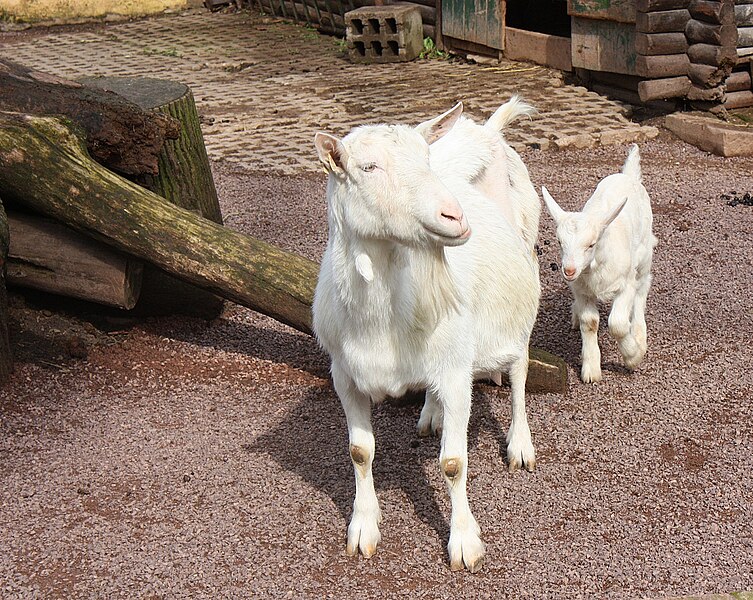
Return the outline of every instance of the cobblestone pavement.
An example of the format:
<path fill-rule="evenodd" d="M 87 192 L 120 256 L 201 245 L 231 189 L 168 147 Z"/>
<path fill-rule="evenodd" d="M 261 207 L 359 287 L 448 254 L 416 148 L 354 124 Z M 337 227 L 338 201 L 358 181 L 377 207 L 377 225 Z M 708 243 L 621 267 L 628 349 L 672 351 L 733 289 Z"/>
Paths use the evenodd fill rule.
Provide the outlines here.
<path fill-rule="evenodd" d="M 582 87 L 564 84 L 561 72 L 532 64 L 504 61 L 495 66 L 443 60 L 421 60 L 406 64 L 360 65 L 349 63 L 342 41 L 307 28 L 248 11 L 211 13 L 204 10 L 193 10 L 153 18 L 66 28 L 49 28 L 0 34 L 0 55 L 35 68 L 69 78 L 89 76 L 144 76 L 179 80 L 192 88 L 201 117 L 209 156 L 256 169 L 290 174 L 318 169 L 312 142 L 315 131 L 322 129 L 342 136 L 355 125 L 380 122 L 416 123 L 440 113 L 462 99 L 469 114 L 483 119 L 515 92 L 540 111 L 531 121 L 516 123 L 506 135 L 514 146 L 579 147 L 643 140 L 657 135 L 657 129 L 630 122 L 628 106 L 604 98 Z"/>

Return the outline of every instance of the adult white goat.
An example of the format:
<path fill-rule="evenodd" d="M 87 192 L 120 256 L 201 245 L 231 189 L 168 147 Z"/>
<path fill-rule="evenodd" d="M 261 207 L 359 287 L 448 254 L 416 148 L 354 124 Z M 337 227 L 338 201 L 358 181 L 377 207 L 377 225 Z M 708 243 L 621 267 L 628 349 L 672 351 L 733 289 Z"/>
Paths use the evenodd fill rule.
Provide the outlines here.
<path fill-rule="evenodd" d="M 372 477 L 375 444 L 371 424 L 371 404 L 389 396 L 398 397 L 410 389 L 426 388 L 426 403 L 421 417 L 425 430 L 441 417 L 440 465 L 450 494 L 452 507 L 448 552 L 452 569 L 480 570 L 486 550 L 467 500 L 467 432 L 474 376 L 508 370 L 511 384 L 512 420 L 507 439 L 509 468 L 535 468 L 535 453 L 524 408 L 529 339 L 537 312 L 540 293 L 536 260 L 518 226 L 507 221 L 498 202 L 481 192 L 486 170 L 496 165 L 493 142 L 488 153 L 457 158 L 448 147 L 437 146 L 436 157 L 429 162 L 437 141 L 461 118 L 461 103 L 446 113 L 413 129 L 406 126 L 363 126 L 341 139 L 320 132 L 315 135 L 316 150 L 329 173 L 327 194 L 329 233 L 313 304 L 314 332 L 331 358 L 333 383 L 346 415 L 357 490 L 347 537 L 347 554 L 373 555 L 381 538 L 378 526 L 381 516 Z M 513 104 L 499 121 L 502 126 L 526 110 L 525 105 Z M 509 178 L 495 194 L 498 199 L 509 193 Z M 462 136 L 457 143 L 466 148 L 473 146 Z"/>
<path fill-rule="evenodd" d="M 581 379 L 585 382 L 601 381 L 601 356 L 597 338 L 599 322 L 598 302 L 613 303 L 608 322 L 609 331 L 616 339 L 625 364 L 631 371 L 639 365 L 647 352 L 647 336 L 645 309 L 650 286 L 652 255 L 658 239 L 652 234 L 652 212 L 649 195 L 642 183 L 639 148 L 633 143 L 621 172 L 604 178 L 580 212 L 565 212 L 543 187 L 542 192 L 546 206 L 555 223 L 561 250 L 562 273 L 573 294 L 572 315 L 572 329 L 580 328 L 582 340 L 582 356 Z"/>

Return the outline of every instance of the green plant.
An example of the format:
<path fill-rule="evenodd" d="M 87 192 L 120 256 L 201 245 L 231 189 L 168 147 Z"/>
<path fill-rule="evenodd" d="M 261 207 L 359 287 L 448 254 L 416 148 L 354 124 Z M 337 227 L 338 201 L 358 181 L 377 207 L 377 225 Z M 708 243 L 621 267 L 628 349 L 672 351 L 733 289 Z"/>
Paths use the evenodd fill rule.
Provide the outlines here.
<path fill-rule="evenodd" d="M 427 36 L 423 41 L 423 49 L 419 55 L 419 58 L 424 59 L 446 59 L 450 56 L 448 53 L 437 48 L 433 39 Z"/>
<path fill-rule="evenodd" d="M 346 53 L 348 49 L 348 46 L 347 41 L 344 37 L 339 39 L 335 39 L 334 42 L 338 51 L 342 53 Z"/>
<path fill-rule="evenodd" d="M 176 57 L 180 57 L 181 55 L 177 49 L 173 48 L 162 49 L 144 48 L 142 52 L 146 55 L 156 55 Z"/>

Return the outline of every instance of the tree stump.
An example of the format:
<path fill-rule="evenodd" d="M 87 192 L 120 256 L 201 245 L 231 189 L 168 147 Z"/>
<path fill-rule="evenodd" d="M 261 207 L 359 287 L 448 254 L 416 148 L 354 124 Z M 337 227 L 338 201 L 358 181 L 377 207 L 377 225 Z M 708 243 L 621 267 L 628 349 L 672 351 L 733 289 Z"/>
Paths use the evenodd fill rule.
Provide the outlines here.
<path fill-rule="evenodd" d="M 6 215 L 1 200 L 0 202 L 0 384 L 6 381 L 13 369 L 13 360 L 8 335 L 8 310 L 7 295 L 5 283 L 5 269 L 9 246 L 9 232 Z"/>
<path fill-rule="evenodd" d="M 159 171 L 157 175 L 143 174 L 130 179 L 163 197 L 172 204 L 191 211 L 218 224 L 222 224 L 222 216 L 204 143 L 194 99 L 190 87 L 178 82 L 149 78 L 111 77 L 96 77 L 81 80 L 85 85 L 113 92 L 147 111 L 163 113 L 177 119 L 180 124 L 180 134 L 177 140 L 166 140 L 158 159 Z M 133 312 L 139 314 L 169 314 L 178 313 L 210 319 L 219 315 L 223 307 L 222 298 L 174 277 L 155 265 L 145 264 L 140 298 Z"/>

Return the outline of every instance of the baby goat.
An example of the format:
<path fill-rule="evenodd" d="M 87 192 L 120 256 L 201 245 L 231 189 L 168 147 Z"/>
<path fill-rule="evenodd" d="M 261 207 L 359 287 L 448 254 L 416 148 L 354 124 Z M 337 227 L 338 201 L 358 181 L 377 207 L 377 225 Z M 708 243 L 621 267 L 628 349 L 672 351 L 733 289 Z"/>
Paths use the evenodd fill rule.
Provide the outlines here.
<path fill-rule="evenodd" d="M 546 206 L 555 223 L 561 250 L 562 272 L 573 294 L 572 328 L 580 328 L 582 340 L 582 356 L 581 379 L 587 383 L 601 380 L 601 359 L 597 336 L 599 321 L 598 302 L 612 303 L 608 324 L 610 332 L 616 339 L 625 364 L 631 370 L 637 368 L 647 352 L 647 333 L 645 319 L 645 308 L 650 285 L 652 256 L 657 240 L 652 233 L 652 213 L 649 195 L 643 185 L 638 146 L 633 143 L 621 172 L 607 177 L 599 183 L 594 193 L 580 212 L 565 212 L 543 187 L 542 192 Z"/>
<path fill-rule="evenodd" d="M 482 192 L 485 172 L 507 155 L 504 147 L 491 140 L 488 153 L 453 159 L 453 146 L 438 147 L 432 160 L 430 145 L 452 130 L 462 114 L 461 103 L 446 113 L 417 127 L 379 125 L 359 127 L 342 139 L 318 132 L 314 138 L 318 154 L 329 174 L 327 190 L 329 233 L 313 304 L 313 326 L 320 344 L 330 354 L 333 383 L 346 415 L 356 488 L 353 511 L 347 534 L 347 554 L 373 555 L 381 538 L 378 526 L 381 516 L 372 476 L 375 443 L 371 423 L 371 405 L 389 396 L 399 397 L 409 389 L 426 388 L 426 402 L 419 427 L 441 429 L 440 463 L 452 503 L 448 549 L 452 569 L 480 570 L 486 551 L 467 499 L 467 433 L 474 376 L 508 370 L 511 384 L 512 420 L 507 439 L 509 468 L 535 468 L 535 454 L 525 410 L 525 385 L 528 363 L 528 346 L 540 295 L 536 257 L 520 233 L 529 223 L 512 224 L 505 218 L 500 203 L 509 192 L 510 178 L 504 177 L 494 199 Z M 515 103 L 498 121 L 503 125 L 526 110 Z M 456 140 L 460 148 L 474 147 L 462 135 Z M 470 128 L 484 126 L 465 123 Z"/>

